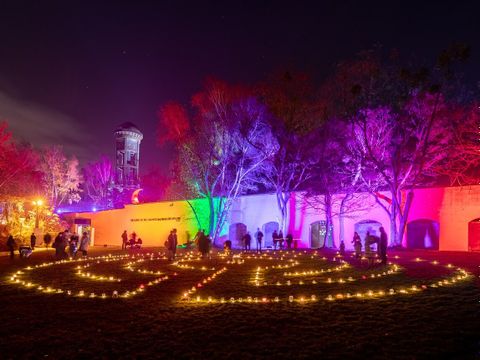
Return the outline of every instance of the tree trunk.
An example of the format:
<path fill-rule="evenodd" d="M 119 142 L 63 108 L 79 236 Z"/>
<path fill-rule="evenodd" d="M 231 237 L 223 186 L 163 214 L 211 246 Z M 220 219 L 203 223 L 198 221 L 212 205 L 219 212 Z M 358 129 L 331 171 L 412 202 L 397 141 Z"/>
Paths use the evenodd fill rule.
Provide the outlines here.
<path fill-rule="evenodd" d="M 209 224 L 208 231 L 209 229 L 208 235 L 212 235 L 214 231 L 215 227 L 215 218 L 216 214 L 215 213 L 214 200 L 212 196 L 208 195 L 207 197 L 209 206 Z M 215 240 L 213 239 L 212 239 L 213 241 Z"/>
<path fill-rule="evenodd" d="M 345 227 L 344 229 L 345 214 L 346 210 L 345 209 L 348 202 L 352 197 L 353 195 L 349 193 L 345 195 L 340 204 L 339 215 L 339 236 L 340 242 L 345 242 Z"/>
<path fill-rule="evenodd" d="M 277 197 L 277 202 L 281 215 L 281 223 L 279 228 L 280 228 L 285 235 L 287 234 L 286 223 L 287 218 L 288 214 L 288 202 L 290 198 L 290 192 L 287 192 L 277 191 L 276 195 Z"/>
<path fill-rule="evenodd" d="M 400 216 L 399 227 L 397 235 L 397 243 L 402 246 L 403 239 L 405 232 L 406 226 L 408 222 L 409 211 L 411 207 L 412 201 L 413 203 L 414 194 L 413 189 L 410 189 L 407 194 L 407 196 L 404 209 L 402 214 L 401 212 Z"/>
<path fill-rule="evenodd" d="M 192 203 L 188 200 L 187 199 L 187 203 L 191 209 L 194 214 L 197 224 L 199 231 L 201 228 L 201 224 L 199 219 L 198 214 Z"/>
<path fill-rule="evenodd" d="M 332 207 L 332 197 L 330 194 L 326 194 L 325 197 L 325 206 L 326 224 L 325 243 L 325 247 L 330 248 L 336 248 L 335 242 L 334 239 L 333 224 Z"/>

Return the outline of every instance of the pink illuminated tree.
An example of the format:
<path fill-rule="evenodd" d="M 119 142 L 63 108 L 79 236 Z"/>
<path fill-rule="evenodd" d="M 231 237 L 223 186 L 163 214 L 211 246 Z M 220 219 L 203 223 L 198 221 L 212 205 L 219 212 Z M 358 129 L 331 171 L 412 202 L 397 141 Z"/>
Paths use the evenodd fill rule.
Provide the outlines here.
<path fill-rule="evenodd" d="M 436 65 L 429 68 L 424 66 L 416 67 L 403 63 L 397 53 L 392 53 L 387 61 L 382 61 L 378 53 L 371 52 L 357 60 L 340 67 L 326 88 L 337 100 L 327 102 L 329 115 L 338 117 L 347 125 L 352 138 L 344 152 L 344 161 L 353 178 L 359 174 L 363 189 L 371 194 L 377 203 L 389 215 L 391 228 L 390 245 L 401 246 L 414 194 L 414 188 L 442 183 L 445 178 L 461 178 L 466 168 L 474 169 L 477 163 L 466 147 L 465 135 L 473 129 L 471 106 L 463 104 L 453 97 L 452 70 L 456 62 L 465 60 L 466 50 L 464 46 L 453 46 L 442 53 Z"/>
<path fill-rule="evenodd" d="M 420 92 L 412 95 L 399 110 L 386 106 L 361 110 L 355 120 L 355 140 L 350 151 L 356 154 L 362 168 L 362 180 L 366 188 L 372 195 L 379 206 L 389 215 L 391 224 L 391 245 L 397 246 L 401 245 L 413 200 L 415 188 L 436 183 L 443 174 L 457 180 L 466 169 L 460 169 L 464 159 L 471 166 L 477 165 L 479 160 L 465 153 L 466 144 L 459 141 L 459 128 L 454 124 L 463 123 L 470 123 L 471 130 L 478 116 L 467 110 L 459 111 L 455 108 L 461 105 L 446 101 L 441 93 L 433 93 Z M 386 191 L 388 196 L 382 195 Z"/>

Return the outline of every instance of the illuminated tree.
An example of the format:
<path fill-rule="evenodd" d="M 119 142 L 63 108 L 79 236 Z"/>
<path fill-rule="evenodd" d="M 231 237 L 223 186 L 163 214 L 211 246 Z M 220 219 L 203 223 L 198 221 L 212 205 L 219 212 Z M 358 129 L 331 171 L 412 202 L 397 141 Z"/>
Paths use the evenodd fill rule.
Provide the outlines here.
<path fill-rule="evenodd" d="M 114 173 L 111 160 L 106 156 L 102 156 L 99 161 L 87 164 L 83 170 L 84 183 L 84 187 L 87 194 L 97 205 L 101 205 L 105 207 L 112 207 L 112 193 Z"/>
<path fill-rule="evenodd" d="M 396 110 L 386 106 L 362 110 L 356 118 L 354 130 L 356 135 L 352 150 L 361 161 L 363 183 L 373 196 L 378 205 L 386 211 L 390 218 L 391 226 L 391 245 L 401 245 L 416 187 L 436 184 L 442 174 L 459 178 L 459 159 L 466 159 L 466 154 L 456 155 L 454 151 L 465 151 L 457 140 L 458 132 L 454 124 L 468 120 L 470 112 L 451 111 L 458 105 L 446 101 L 441 94 L 418 93 L 411 96 L 401 109 Z M 388 191 L 389 197 L 382 196 L 381 191 Z"/>
<path fill-rule="evenodd" d="M 43 174 L 45 190 L 51 206 L 55 209 L 60 205 L 64 203 L 71 203 L 80 201 L 80 190 L 79 186 L 81 179 L 78 167 L 78 160 L 74 157 L 68 159 L 63 152 L 62 147 L 58 146 L 52 146 L 44 149 L 41 153 L 40 169 Z"/>
<path fill-rule="evenodd" d="M 365 58 L 349 63 L 349 67 L 340 67 L 327 88 L 334 96 L 340 94 L 341 101 L 328 102 L 329 112 L 342 119 L 348 126 L 352 138 L 344 152 L 344 160 L 352 179 L 359 175 L 364 189 L 372 195 L 377 203 L 389 215 L 391 226 L 390 245 L 401 245 L 416 187 L 442 183 L 446 177 L 459 179 L 468 167 L 472 171 L 478 163 L 472 155 L 474 146 L 466 147 L 467 143 L 472 144 L 472 131 L 477 128 L 471 106 L 462 104 L 455 98 L 456 92 L 452 82 L 452 69 L 457 62 L 465 60 L 466 51 L 464 46 L 453 46 L 442 53 L 436 66 L 430 68 L 405 66 L 396 53 L 385 63 L 371 53 Z"/>
<path fill-rule="evenodd" d="M 266 104 L 271 115 L 269 118 L 274 139 L 278 146 L 273 155 L 269 157 L 263 168 L 262 176 L 265 189 L 274 189 L 277 200 L 277 204 L 281 214 L 280 228 L 287 233 L 288 203 L 292 193 L 304 186 L 313 175 L 319 143 L 319 128 L 322 122 L 319 106 L 314 96 L 314 92 L 308 76 L 301 73 L 286 72 L 274 74 L 267 83 L 260 86 L 260 93 Z"/>
<path fill-rule="evenodd" d="M 356 216 L 367 208 L 366 195 L 362 193 L 363 185 L 360 180 L 361 172 L 359 168 L 352 168 L 353 163 L 346 158 L 346 149 L 351 141 L 348 124 L 337 118 L 331 118 L 323 124 L 318 136 L 318 145 L 314 156 L 315 162 L 311 178 L 308 182 L 303 193 L 303 200 L 308 206 L 325 214 L 326 235 L 325 242 L 325 247 L 337 247 L 334 240 L 335 230 L 333 224 L 334 217 L 339 219 L 339 241 L 345 241 L 344 236 L 345 232 L 344 225 L 345 219 L 351 216 Z"/>
<path fill-rule="evenodd" d="M 157 113 L 159 120 L 159 125 L 157 133 L 157 144 L 163 144 L 170 141 L 175 142 L 179 140 L 188 133 L 190 127 L 188 114 L 185 108 L 181 104 L 174 102 L 168 102 L 162 106 Z"/>
<path fill-rule="evenodd" d="M 38 210 L 32 204 L 32 199 L 43 198 L 44 186 L 44 180 L 43 173 L 38 170 L 38 157 L 32 146 L 16 143 L 8 131 L 6 123 L 0 123 L 0 130 L 0 237 L 5 237 L 9 234 L 23 241 L 36 229 L 36 218 Z M 49 206 L 46 204 L 40 208 L 40 226 L 43 230 L 58 229 L 61 227 L 60 221 Z"/>
<path fill-rule="evenodd" d="M 40 193 L 41 175 L 36 169 L 38 157 L 30 146 L 16 143 L 7 129 L 7 122 L 2 122 L 0 126 L 0 200 L 7 200 L 12 197 L 27 196 Z"/>
<path fill-rule="evenodd" d="M 184 182 L 189 193 L 207 199 L 209 204 L 209 222 L 208 231 L 214 240 L 220 236 L 229 210 L 233 202 L 238 196 L 255 189 L 258 182 L 258 172 L 267 159 L 274 153 L 276 145 L 272 138 L 269 125 L 266 121 L 266 109 L 244 89 L 230 86 L 220 81 L 209 80 L 204 91 L 195 95 L 192 100 L 193 115 L 188 132 L 176 135 L 179 155 L 180 172 L 176 176 L 180 182 Z M 159 118 L 162 126 L 174 126 L 177 118 Z M 166 114 L 164 110 L 159 114 Z"/>

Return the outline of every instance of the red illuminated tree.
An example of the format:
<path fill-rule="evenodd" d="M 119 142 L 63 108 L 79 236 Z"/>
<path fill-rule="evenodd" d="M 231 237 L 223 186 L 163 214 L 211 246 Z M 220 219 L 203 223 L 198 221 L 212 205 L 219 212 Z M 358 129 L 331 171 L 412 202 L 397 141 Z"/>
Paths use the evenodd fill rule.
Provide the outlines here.
<path fill-rule="evenodd" d="M 178 162 L 181 166 L 176 177 L 179 182 L 183 182 L 188 193 L 207 199 L 209 206 L 209 219 L 208 231 L 214 240 L 220 236 L 226 220 L 228 212 L 234 200 L 240 195 L 254 189 L 258 181 L 258 171 L 275 150 L 275 144 L 271 136 L 270 128 L 266 120 L 266 109 L 243 88 L 230 86 L 222 81 L 210 80 L 206 83 L 205 90 L 192 97 L 192 110 L 193 116 L 190 121 L 190 128 L 186 135 L 178 138 L 177 145 L 179 156 Z M 162 125 L 175 122 L 161 120 Z"/>
<path fill-rule="evenodd" d="M 181 104 L 174 102 L 169 102 L 160 107 L 157 113 L 159 121 L 157 135 L 157 142 L 161 145 L 168 141 L 176 142 L 181 141 L 187 134 L 190 127 L 188 115 L 186 109 Z"/>
<path fill-rule="evenodd" d="M 6 199 L 17 196 L 22 196 L 37 195 L 41 193 L 41 175 L 37 170 L 38 157 L 34 151 L 30 146 L 16 143 L 7 129 L 7 122 L 1 122 L 0 127 L 0 199 Z"/>

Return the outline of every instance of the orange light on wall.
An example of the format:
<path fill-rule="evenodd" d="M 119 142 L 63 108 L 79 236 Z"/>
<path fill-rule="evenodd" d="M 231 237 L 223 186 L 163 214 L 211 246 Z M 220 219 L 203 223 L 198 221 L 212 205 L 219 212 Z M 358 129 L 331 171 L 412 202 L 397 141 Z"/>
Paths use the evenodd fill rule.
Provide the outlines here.
<path fill-rule="evenodd" d="M 140 189 L 142 188 L 136 190 L 132 193 L 131 202 L 133 204 L 138 204 L 140 203 L 139 198 L 139 194 L 143 189 Z"/>

